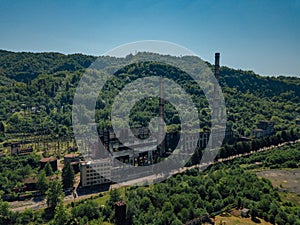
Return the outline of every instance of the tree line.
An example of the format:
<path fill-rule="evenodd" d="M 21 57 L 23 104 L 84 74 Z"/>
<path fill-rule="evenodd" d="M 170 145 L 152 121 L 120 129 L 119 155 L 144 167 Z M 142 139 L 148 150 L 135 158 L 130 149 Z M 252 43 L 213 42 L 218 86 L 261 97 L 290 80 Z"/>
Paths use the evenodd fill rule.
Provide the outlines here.
<path fill-rule="evenodd" d="M 1 78 L 0 87 L 1 93 L 0 100 L 0 142 L 16 134 L 25 133 L 36 135 L 47 135 L 55 137 L 72 136 L 72 124 L 71 113 L 74 94 L 78 83 L 87 67 L 97 58 L 78 54 L 72 55 L 64 55 L 56 53 L 17 53 L 0 51 L 0 74 Z M 236 70 L 221 66 L 220 73 L 220 81 L 226 104 L 228 121 L 236 131 L 245 136 L 249 136 L 256 123 L 261 120 L 273 120 L 277 131 L 292 129 L 296 127 L 296 119 L 300 112 L 299 97 L 300 88 L 295 81 L 300 78 L 288 77 L 284 78 L 262 77 L 250 71 Z M 171 66 L 152 62 L 134 63 L 116 72 L 114 77 L 107 81 L 98 99 L 96 106 L 96 120 L 99 129 L 111 127 L 110 118 L 112 105 L 114 98 L 126 84 L 143 77 L 160 74 L 178 83 L 192 98 L 198 110 L 198 114 L 201 121 L 200 125 L 201 129 L 210 128 L 210 112 L 207 101 L 202 91 L 194 81 L 185 73 Z M 132 110 L 130 117 L 131 126 L 147 126 L 151 119 L 158 114 L 158 98 L 148 98 L 138 102 Z M 165 120 L 170 129 L 180 122 L 178 114 L 173 106 L 166 101 L 165 110 Z M 112 65 L 125 59 L 102 57 L 100 62 L 104 65 Z M 140 53 L 133 57 L 137 59 L 147 53 Z M 30 75 L 35 71 L 36 75 Z"/>

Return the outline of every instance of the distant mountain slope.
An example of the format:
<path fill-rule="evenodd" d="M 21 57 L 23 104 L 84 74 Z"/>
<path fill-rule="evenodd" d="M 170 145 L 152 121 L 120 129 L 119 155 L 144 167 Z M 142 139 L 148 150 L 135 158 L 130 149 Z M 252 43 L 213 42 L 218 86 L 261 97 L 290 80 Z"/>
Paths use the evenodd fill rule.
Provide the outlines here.
<path fill-rule="evenodd" d="M 0 50 L 0 74 L 19 81 L 23 81 L 30 80 L 35 78 L 41 74 L 49 74 L 54 73 L 60 71 L 75 71 L 86 68 L 94 61 L 96 57 L 92 56 L 88 56 L 80 54 L 65 55 L 60 53 L 38 53 L 18 52 L 18 53 L 2 50 Z"/>
<path fill-rule="evenodd" d="M 38 132 L 47 128 L 47 132 L 63 134 L 71 132 L 71 112 L 74 92 L 85 68 L 89 67 L 96 57 L 79 54 L 65 55 L 58 53 L 28 53 L 24 52 L 18 53 L 0 50 L 0 118 L 5 124 L 8 133 L 29 132 Z M 300 78 L 292 77 L 263 77 L 249 71 L 236 70 L 226 67 L 220 67 L 220 82 L 226 103 L 228 121 L 242 134 L 249 135 L 251 130 L 259 120 L 275 120 L 277 130 L 297 127 L 295 120 L 300 115 Z M 96 116 L 99 120 L 99 126 L 110 126 L 106 119 L 110 117 L 110 105 L 115 95 L 126 83 L 150 73 L 149 68 L 163 69 L 165 73 L 170 73 L 176 82 L 183 87 L 192 95 L 199 112 L 199 116 L 203 121 L 203 126 L 209 126 L 210 112 L 207 108 L 207 103 L 198 89 L 186 77 L 182 72 L 169 66 L 150 63 L 134 64 L 118 71 L 115 75 L 119 81 L 107 82 L 107 92 L 102 93 L 97 104 Z M 134 109 L 138 116 L 137 120 L 147 120 L 156 110 L 157 105 L 154 100 L 145 105 L 141 104 L 143 109 L 148 109 L 148 113 Z M 121 58 L 107 57 L 100 57 L 101 66 L 113 66 L 125 60 Z M 151 53 L 139 53 L 135 55 L 126 56 L 137 61 L 147 55 L 154 58 L 158 56 Z M 168 122 L 177 121 L 175 109 L 166 105 L 166 113 L 170 112 L 173 116 Z M 190 56 L 186 58 L 196 63 L 198 58 Z M 38 113 L 30 114 L 23 111 L 31 112 L 37 109 Z M 170 60 L 175 60 L 175 57 L 168 56 Z M 212 64 L 207 64 L 213 69 Z"/>
<path fill-rule="evenodd" d="M 231 88 L 235 88 L 243 93 L 249 92 L 257 96 L 262 97 L 274 98 L 275 100 L 279 97 L 288 100 L 286 101 L 300 102 L 300 78 L 294 77 L 266 77 L 260 76 L 250 71 L 235 70 L 227 67 L 221 67 L 220 74 L 220 82 L 222 86 L 227 86 Z"/>

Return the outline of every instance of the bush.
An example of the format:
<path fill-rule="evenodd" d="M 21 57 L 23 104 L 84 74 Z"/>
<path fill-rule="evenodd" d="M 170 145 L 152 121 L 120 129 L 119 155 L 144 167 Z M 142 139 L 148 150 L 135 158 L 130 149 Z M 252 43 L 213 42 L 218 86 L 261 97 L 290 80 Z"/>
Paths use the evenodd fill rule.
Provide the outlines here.
<path fill-rule="evenodd" d="M 289 161 L 288 161 L 282 164 L 282 167 L 287 168 L 297 168 L 298 166 L 296 161 L 291 160 Z"/>

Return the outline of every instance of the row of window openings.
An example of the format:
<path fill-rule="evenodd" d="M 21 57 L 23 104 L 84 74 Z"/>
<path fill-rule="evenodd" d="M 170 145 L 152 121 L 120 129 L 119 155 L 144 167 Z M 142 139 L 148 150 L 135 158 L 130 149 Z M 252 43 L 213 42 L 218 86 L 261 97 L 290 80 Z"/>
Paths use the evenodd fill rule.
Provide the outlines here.
<path fill-rule="evenodd" d="M 104 179 L 104 180 L 93 181 L 91 182 L 87 182 L 87 185 L 99 184 L 105 182 L 109 182 L 109 180 L 108 179 Z"/>
<path fill-rule="evenodd" d="M 104 163 L 106 164 L 101 164 L 89 165 L 88 164 L 87 169 L 90 168 L 104 167 L 110 166 L 110 164 L 108 163 Z"/>
<path fill-rule="evenodd" d="M 105 177 L 99 176 L 97 177 L 87 177 L 86 181 L 97 180 L 105 179 Z M 109 176 L 109 175 L 108 174 L 108 176 Z"/>
<path fill-rule="evenodd" d="M 93 173 L 101 171 L 110 171 L 110 168 L 103 168 L 99 169 L 89 169 L 88 168 L 87 173 Z"/>
<path fill-rule="evenodd" d="M 87 174 L 86 176 L 88 177 L 92 176 L 90 177 L 95 176 L 99 176 L 110 175 L 110 172 L 108 171 L 105 172 L 100 174 L 96 173 Z"/>

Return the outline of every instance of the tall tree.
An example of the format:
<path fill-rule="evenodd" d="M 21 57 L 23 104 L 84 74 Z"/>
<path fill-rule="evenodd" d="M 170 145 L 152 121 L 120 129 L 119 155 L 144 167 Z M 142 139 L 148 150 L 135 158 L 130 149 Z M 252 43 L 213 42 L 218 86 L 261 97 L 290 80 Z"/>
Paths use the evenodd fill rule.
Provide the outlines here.
<path fill-rule="evenodd" d="M 44 168 L 46 175 L 46 176 L 50 176 L 54 174 L 53 170 L 49 162 L 47 162 Z"/>
<path fill-rule="evenodd" d="M 49 184 L 46 176 L 46 172 L 43 170 L 42 169 L 38 175 L 37 186 L 37 187 L 40 192 L 44 195 L 46 192 L 48 188 Z"/>
<path fill-rule="evenodd" d="M 59 180 L 55 180 L 51 182 L 50 181 L 49 188 L 46 192 L 47 206 L 52 209 L 54 210 L 57 205 L 62 202 L 64 194 L 63 193 L 62 184 Z"/>
<path fill-rule="evenodd" d="M 0 224 L 8 224 L 9 220 L 10 212 L 9 208 L 9 204 L 8 203 L 3 201 L 2 199 L 2 195 L 3 193 L 4 192 L 0 191 Z"/>
<path fill-rule="evenodd" d="M 54 225 L 64 225 L 69 224 L 69 220 L 71 219 L 71 215 L 69 211 L 64 207 L 63 203 L 60 203 L 60 204 L 56 206 L 55 210 L 55 214 L 54 219 L 51 224 Z"/>
<path fill-rule="evenodd" d="M 62 171 L 62 178 L 63 186 L 65 189 L 68 188 L 73 187 L 75 175 L 74 170 L 70 163 L 71 162 L 66 162 Z"/>
<path fill-rule="evenodd" d="M 5 127 L 3 122 L 1 120 L 0 123 L 0 133 L 4 133 L 5 131 Z"/>
<path fill-rule="evenodd" d="M 110 197 L 107 204 L 109 205 L 107 206 L 113 207 L 115 203 L 116 202 L 122 200 L 120 191 L 117 189 L 112 189 L 114 190 L 110 191 Z"/>

